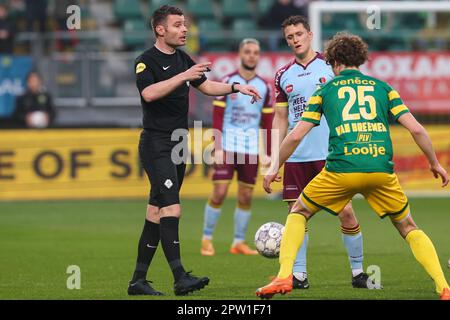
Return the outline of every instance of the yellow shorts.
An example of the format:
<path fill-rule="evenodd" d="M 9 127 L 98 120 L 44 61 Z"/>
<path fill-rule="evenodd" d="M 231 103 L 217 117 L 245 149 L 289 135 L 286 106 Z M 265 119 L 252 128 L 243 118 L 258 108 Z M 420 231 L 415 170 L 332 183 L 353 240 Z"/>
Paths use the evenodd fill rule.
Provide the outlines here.
<path fill-rule="evenodd" d="M 362 194 L 367 200 L 372 209 L 382 218 L 389 216 L 395 221 L 399 221 L 406 217 L 409 213 L 409 209 L 408 200 L 400 185 L 396 174 L 391 174 L 379 172 L 373 173 L 343 173 L 329 172 L 324 168 L 305 188 L 299 198 L 303 205 L 312 213 L 314 213 L 323 209 L 337 216 L 344 208 L 347 203 L 358 193 Z"/>

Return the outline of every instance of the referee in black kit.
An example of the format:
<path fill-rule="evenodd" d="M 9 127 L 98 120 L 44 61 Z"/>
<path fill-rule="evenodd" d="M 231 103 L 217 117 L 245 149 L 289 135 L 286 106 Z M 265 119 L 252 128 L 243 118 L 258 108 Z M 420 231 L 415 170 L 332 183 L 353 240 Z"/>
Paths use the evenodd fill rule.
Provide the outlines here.
<path fill-rule="evenodd" d="M 184 295 L 203 288 L 209 283 L 208 277 L 197 277 L 186 271 L 181 263 L 179 237 L 179 220 L 181 216 L 179 193 L 184 178 L 186 163 L 175 164 L 171 157 L 173 147 L 183 140 L 173 141 L 170 136 L 175 129 L 188 129 L 189 88 L 190 84 L 206 95 L 220 96 L 238 92 L 252 96 L 254 101 L 262 98 L 254 87 L 237 83 L 229 84 L 207 80 L 204 73 L 209 71 L 210 62 L 197 64 L 184 52 L 176 48 L 186 45 L 187 28 L 182 10 L 176 7 L 164 5 L 154 12 L 151 21 L 151 26 L 156 37 L 156 44 L 137 58 L 135 63 L 136 83 L 140 94 L 143 111 L 143 129 L 139 144 L 139 153 L 141 161 L 150 181 L 151 189 L 144 226 L 138 245 L 138 254 L 135 272 L 128 288 L 128 295 L 164 295 L 152 287 L 146 279 L 148 269 L 160 240 L 166 258 L 174 275 L 174 291 L 176 295 Z"/>

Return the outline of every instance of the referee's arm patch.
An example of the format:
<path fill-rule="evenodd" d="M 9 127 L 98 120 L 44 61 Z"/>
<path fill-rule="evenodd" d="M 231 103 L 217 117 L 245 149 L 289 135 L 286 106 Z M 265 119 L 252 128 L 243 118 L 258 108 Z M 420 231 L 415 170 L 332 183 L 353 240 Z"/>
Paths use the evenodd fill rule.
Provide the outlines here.
<path fill-rule="evenodd" d="M 142 63 L 138 63 L 136 66 L 136 74 L 138 74 L 145 70 L 146 69 L 146 65 L 145 64 L 141 62 Z"/>

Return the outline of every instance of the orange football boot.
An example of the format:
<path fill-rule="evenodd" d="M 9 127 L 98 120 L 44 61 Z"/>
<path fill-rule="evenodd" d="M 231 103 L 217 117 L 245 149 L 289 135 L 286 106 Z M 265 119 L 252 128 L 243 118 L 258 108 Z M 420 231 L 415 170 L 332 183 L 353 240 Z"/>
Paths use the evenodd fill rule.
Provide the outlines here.
<path fill-rule="evenodd" d="M 250 255 L 258 255 L 258 251 L 251 249 L 245 242 L 241 242 L 236 244 L 230 248 L 230 253 L 237 255 L 237 254 Z"/>
<path fill-rule="evenodd" d="M 444 289 L 440 296 L 440 300 L 449 300 L 450 302 L 450 289 L 446 288 L 444 288 Z"/>
<path fill-rule="evenodd" d="M 215 251 L 214 247 L 212 243 L 212 240 L 208 239 L 202 239 L 201 252 L 202 255 L 205 256 L 213 256 L 215 255 Z"/>
<path fill-rule="evenodd" d="M 276 277 L 267 285 L 256 290 L 256 295 L 262 299 L 271 299 L 274 295 L 279 293 L 284 295 L 285 294 L 291 292 L 293 287 L 293 276 L 292 273 L 289 277 L 281 279 L 281 278 Z"/>

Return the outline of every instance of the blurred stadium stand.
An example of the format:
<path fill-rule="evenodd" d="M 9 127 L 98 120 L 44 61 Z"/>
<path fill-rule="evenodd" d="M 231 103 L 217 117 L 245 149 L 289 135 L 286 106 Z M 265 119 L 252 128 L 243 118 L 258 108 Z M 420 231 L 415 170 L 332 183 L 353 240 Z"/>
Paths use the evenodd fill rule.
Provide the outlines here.
<path fill-rule="evenodd" d="M 57 126 L 65 127 L 94 126 L 115 126 L 136 127 L 140 125 L 141 112 L 134 82 L 133 63 L 136 56 L 152 44 L 153 35 L 148 26 L 148 18 L 155 9 L 164 4 L 172 4 L 182 7 L 193 22 L 195 28 L 199 31 L 197 37 L 193 31 L 191 36 L 193 43 L 186 48 L 195 56 L 210 52 L 231 52 L 236 50 L 238 42 L 244 37 L 255 37 L 261 41 L 263 50 L 282 52 L 288 51 L 278 28 L 268 28 L 263 18 L 269 16 L 276 0 L 172 0 L 47 0 L 47 8 L 46 33 L 27 30 L 27 14 L 25 0 L 0 0 L 9 7 L 9 20 L 14 26 L 14 55 L 28 55 L 32 57 L 34 67 L 41 72 L 49 91 L 53 94 L 58 112 Z M 338 31 L 347 30 L 360 35 L 368 42 L 372 51 L 450 51 L 450 15 L 446 13 L 428 13 L 425 7 L 423 12 L 400 13 L 382 13 L 381 29 L 375 32 L 367 29 L 365 23 L 367 14 L 348 13 L 322 14 L 322 35 L 325 40 Z M 76 4 L 81 7 L 81 31 L 60 32 L 61 14 L 57 8 L 63 3 Z M 192 108 L 196 118 L 210 123 L 210 111 L 204 112 L 199 106 L 207 102 L 199 102 Z M 305 11 L 310 0 L 293 0 L 293 4 Z M 448 121 L 448 117 L 440 116 L 435 121 Z"/>

